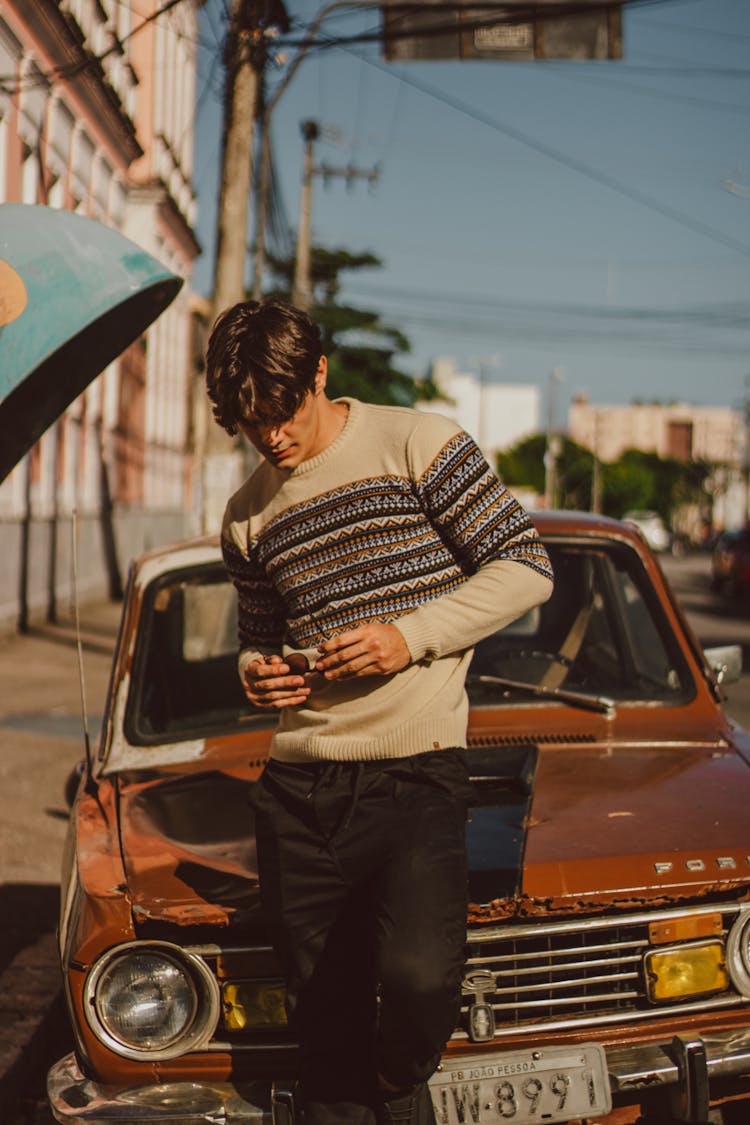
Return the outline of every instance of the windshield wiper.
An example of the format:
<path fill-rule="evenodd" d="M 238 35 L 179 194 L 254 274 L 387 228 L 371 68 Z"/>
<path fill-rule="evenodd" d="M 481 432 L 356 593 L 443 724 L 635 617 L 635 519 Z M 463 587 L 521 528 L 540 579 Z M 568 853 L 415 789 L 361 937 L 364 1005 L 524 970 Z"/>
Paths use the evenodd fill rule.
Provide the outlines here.
<path fill-rule="evenodd" d="M 472 674 L 467 677 L 467 686 L 477 683 L 508 688 L 525 692 L 536 696 L 553 698 L 565 703 L 605 714 L 609 718 L 614 718 L 616 711 L 615 700 L 609 697 L 574 691 L 562 688 L 556 688 L 485 674 Z"/>

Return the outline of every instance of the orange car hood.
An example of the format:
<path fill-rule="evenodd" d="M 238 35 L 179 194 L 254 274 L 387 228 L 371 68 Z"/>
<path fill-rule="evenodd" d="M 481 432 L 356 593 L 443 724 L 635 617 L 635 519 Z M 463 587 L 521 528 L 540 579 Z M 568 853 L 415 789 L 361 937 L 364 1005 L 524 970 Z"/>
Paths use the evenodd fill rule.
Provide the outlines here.
<path fill-rule="evenodd" d="M 121 839 L 130 898 L 136 922 L 159 920 L 182 925 L 248 923 L 258 915 L 258 883 L 252 812 L 247 800 L 253 786 L 249 779 L 219 770 L 176 774 L 151 774 L 144 780 L 121 779 L 120 810 Z"/>
<path fill-rule="evenodd" d="M 618 905 L 631 910 L 636 903 L 690 899 L 750 884 L 750 770 L 733 750 L 716 746 L 683 744 L 664 746 L 557 746 L 548 749 L 508 748 L 469 753 L 479 799 L 470 814 L 467 836 L 470 865 L 470 917 L 482 922 L 518 914 L 588 911 Z M 144 780 L 121 779 L 120 829 L 134 917 L 183 924 L 248 924 L 259 916 L 257 866 L 248 798 L 253 783 L 240 773 L 217 770 L 178 775 L 151 774 Z"/>
<path fill-rule="evenodd" d="M 629 907 L 644 900 L 690 898 L 750 883 L 750 772 L 744 760 L 727 746 L 682 744 L 665 746 L 587 747 L 550 751 L 540 754 L 528 824 L 522 890 L 524 899 L 547 902 L 546 909 L 570 910 L 572 905 L 605 905 L 613 901 Z"/>

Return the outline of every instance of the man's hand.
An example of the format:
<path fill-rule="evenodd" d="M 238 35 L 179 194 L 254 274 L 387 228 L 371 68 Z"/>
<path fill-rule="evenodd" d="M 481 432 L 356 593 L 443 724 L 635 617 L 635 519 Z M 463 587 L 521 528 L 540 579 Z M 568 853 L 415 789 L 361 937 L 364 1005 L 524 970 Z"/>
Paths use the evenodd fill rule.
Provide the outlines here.
<path fill-rule="evenodd" d="M 411 659 L 408 647 L 401 633 L 395 625 L 384 623 L 372 623 L 340 634 L 322 643 L 319 648 L 321 656 L 314 668 L 328 680 L 375 675 L 387 675 L 401 670 L 409 664 Z"/>
<path fill-rule="evenodd" d="M 244 671 L 245 694 L 252 704 L 261 709 L 280 709 L 305 703 L 310 695 L 311 689 L 300 674 L 291 674 L 290 666 L 278 655 L 272 655 L 262 659 L 257 659 L 247 666 Z"/>

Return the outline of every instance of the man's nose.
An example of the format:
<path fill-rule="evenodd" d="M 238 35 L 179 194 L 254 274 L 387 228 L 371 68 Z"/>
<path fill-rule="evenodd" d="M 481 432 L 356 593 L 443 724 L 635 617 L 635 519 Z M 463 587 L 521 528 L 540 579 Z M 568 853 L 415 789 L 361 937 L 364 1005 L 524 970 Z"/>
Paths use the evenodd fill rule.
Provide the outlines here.
<path fill-rule="evenodd" d="M 264 443 L 268 445 L 273 445 L 277 443 L 281 436 L 281 425 L 277 423 L 273 423 L 263 427 L 262 436 Z"/>

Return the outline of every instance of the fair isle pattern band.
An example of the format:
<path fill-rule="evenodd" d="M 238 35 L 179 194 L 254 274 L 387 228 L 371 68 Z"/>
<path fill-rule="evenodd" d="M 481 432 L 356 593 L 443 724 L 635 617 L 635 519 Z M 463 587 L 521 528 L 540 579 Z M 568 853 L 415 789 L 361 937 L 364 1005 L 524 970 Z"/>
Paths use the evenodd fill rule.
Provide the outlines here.
<path fill-rule="evenodd" d="M 240 597 L 241 648 L 277 646 L 285 639 L 300 647 L 314 647 L 326 638 L 374 620 L 391 621 L 456 588 L 486 561 L 502 558 L 522 562 L 551 577 L 549 560 L 526 513 L 492 473 L 476 444 L 463 432 L 449 441 L 416 483 L 407 477 L 379 476 L 357 480 L 287 508 L 264 527 L 245 557 L 233 544 L 223 541 L 225 560 Z"/>

